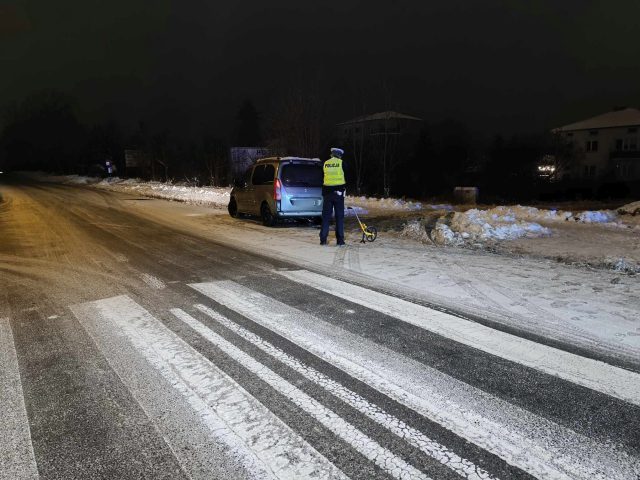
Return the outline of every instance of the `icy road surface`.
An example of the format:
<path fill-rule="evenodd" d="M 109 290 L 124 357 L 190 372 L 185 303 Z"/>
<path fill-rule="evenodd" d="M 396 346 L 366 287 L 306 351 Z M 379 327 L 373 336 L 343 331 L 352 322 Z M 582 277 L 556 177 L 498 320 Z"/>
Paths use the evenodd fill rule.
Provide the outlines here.
<path fill-rule="evenodd" d="M 0 479 L 42 478 L 293 479 L 637 479 L 640 475 L 640 379 L 638 301 L 634 276 L 611 283 L 611 274 L 458 250 L 420 250 L 413 244 L 381 240 L 362 247 L 350 236 L 348 248 L 320 247 L 313 227 L 265 228 L 251 220 L 234 220 L 205 208 L 76 186 L 45 184 L 5 177 L 0 185 L 0 369 Z"/>

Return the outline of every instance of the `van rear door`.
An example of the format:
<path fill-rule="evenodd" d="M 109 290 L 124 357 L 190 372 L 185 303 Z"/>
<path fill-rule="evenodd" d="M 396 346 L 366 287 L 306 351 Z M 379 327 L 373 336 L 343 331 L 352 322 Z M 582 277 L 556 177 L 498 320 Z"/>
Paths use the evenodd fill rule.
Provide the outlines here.
<path fill-rule="evenodd" d="M 279 175 L 282 190 L 281 211 L 283 214 L 292 213 L 303 213 L 316 214 L 320 215 L 322 210 L 322 190 L 323 174 L 322 167 L 320 162 L 290 162 L 281 164 Z"/>

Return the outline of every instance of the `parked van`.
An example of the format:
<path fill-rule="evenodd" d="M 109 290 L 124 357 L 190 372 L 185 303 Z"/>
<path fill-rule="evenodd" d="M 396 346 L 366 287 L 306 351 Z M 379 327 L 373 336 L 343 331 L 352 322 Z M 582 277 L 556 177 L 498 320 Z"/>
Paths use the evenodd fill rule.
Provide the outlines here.
<path fill-rule="evenodd" d="M 274 226 L 279 219 L 289 218 L 310 219 L 317 221 L 321 220 L 322 208 L 322 188 L 323 178 L 322 161 L 318 159 L 294 157 L 271 157 L 257 160 L 255 164 L 248 168 L 242 177 L 234 181 L 234 186 L 231 192 L 228 207 L 229 214 L 234 218 L 241 214 L 258 215 L 265 226 Z"/>

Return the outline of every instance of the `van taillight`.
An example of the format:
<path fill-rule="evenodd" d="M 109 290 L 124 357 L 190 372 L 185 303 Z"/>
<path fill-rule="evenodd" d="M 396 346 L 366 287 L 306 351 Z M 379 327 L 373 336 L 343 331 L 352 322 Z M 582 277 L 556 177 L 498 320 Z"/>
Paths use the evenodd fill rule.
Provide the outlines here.
<path fill-rule="evenodd" d="M 275 179 L 274 184 L 274 188 L 273 197 L 275 201 L 281 200 L 281 183 L 279 179 Z"/>

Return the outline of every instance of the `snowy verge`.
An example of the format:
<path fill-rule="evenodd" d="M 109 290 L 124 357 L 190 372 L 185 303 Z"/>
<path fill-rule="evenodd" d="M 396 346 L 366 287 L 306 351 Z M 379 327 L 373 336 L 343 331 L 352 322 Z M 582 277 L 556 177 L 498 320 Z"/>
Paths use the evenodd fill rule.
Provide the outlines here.
<path fill-rule="evenodd" d="M 178 183 L 149 181 L 145 181 L 138 179 L 123 179 L 118 177 L 102 178 L 73 175 L 52 175 L 41 172 L 20 172 L 24 175 L 39 181 L 75 185 L 90 185 L 96 188 L 155 198 L 178 201 L 217 208 L 223 208 L 228 205 L 231 188 L 227 187 L 195 187 Z"/>
<path fill-rule="evenodd" d="M 168 182 L 144 181 L 137 179 L 122 179 L 117 177 L 103 178 L 90 177 L 75 175 L 52 175 L 41 172 L 20 172 L 24 175 L 39 181 L 54 183 L 82 185 L 91 185 L 98 188 L 126 193 L 220 208 L 225 208 L 229 202 L 231 187 L 198 187 Z M 424 207 L 434 210 L 452 210 L 451 205 L 424 205 L 419 202 L 408 201 L 403 199 L 387 198 L 382 199 L 362 196 L 357 197 L 347 196 L 345 200 L 345 205 L 352 208 L 345 210 L 346 216 L 367 214 L 370 210 L 399 211 L 413 211 L 420 210 Z"/>
<path fill-rule="evenodd" d="M 442 245 L 458 245 L 484 243 L 492 241 L 502 241 L 523 238 L 537 238 L 551 235 L 553 225 L 559 226 L 561 222 L 573 222 L 583 224 L 599 224 L 607 227 L 624 228 L 633 228 L 632 226 L 624 224 L 615 211 L 605 210 L 573 212 L 569 211 L 540 209 L 528 206 L 514 205 L 516 206 L 500 206 L 485 210 L 473 209 L 462 212 L 450 212 L 440 217 L 430 230 L 423 222 L 412 220 L 404 225 L 401 235 L 422 242 L 430 241 Z"/>
<path fill-rule="evenodd" d="M 113 191 L 116 191 L 156 198 L 214 207 L 215 208 L 225 208 L 229 202 L 231 188 L 227 187 L 196 187 L 160 182 L 148 182 L 131 179 L 123 180 L 112 178 L 105 179 L 95 184 L 95 187 Z"/>
<path fill-rule="evenodd" d="M 428 205 L 424 205 L 420 202 L 416 202 L 395 198 L 378 198 L 362 196 L 347 196 L 345 200 L 346 204 L 355 207 L 360 207 L 367 210 L 374 210 L 417 211 L 421 210 Z M 451 206 L 446 206 L 432 206 L 435 207 L 442 207 L 446 209 Z"/>

